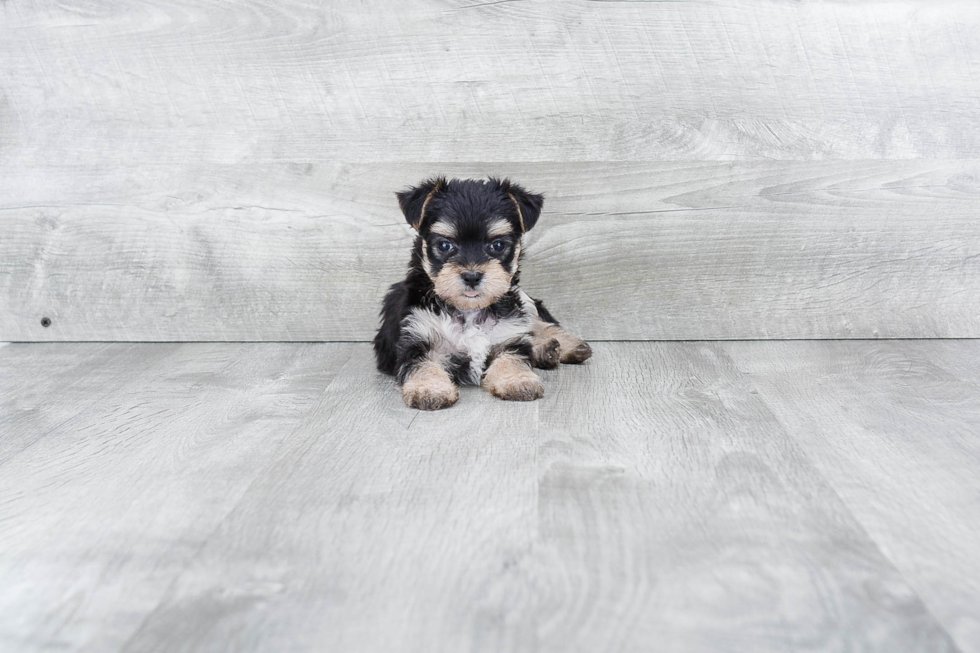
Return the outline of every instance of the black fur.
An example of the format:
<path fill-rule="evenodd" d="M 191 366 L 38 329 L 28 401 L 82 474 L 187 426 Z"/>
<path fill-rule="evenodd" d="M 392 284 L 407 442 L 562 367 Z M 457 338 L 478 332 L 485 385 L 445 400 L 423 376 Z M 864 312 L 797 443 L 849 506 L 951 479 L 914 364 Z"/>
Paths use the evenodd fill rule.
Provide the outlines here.
<path fill-rule="evenodd" d="M 560 324 L 550 313 L 545 307 L 542 301 L 538 300 L 534 300 L 534 302 L 540 318 L 545 321 L 556 325 Z"/>
<path fill-rule="evenodd" d="M 405 279 L 391 286 L 383 301 L 380 328 L 373 342 L 378 369 L 404 384 L 418 365 L 427 360 L 437 360 L 454 384 L 477 382 L 480 371 L 485 372 L 494 358 L 505 353 L 531 363 L 535 344 L 529 332 L 522 332 L 523 325 L 533 323 L 535 308 L 539 319 L 557 325 L 556 321 L 539 300 L 534 300 L 534 309 L 525 306 L 519 287 L 522 234 L 536 226 L 545 199 L 506 179 L 464 180 L 437 177 L 395 194 L 406 220 L 417 231 Z M 425 325 L 440 321 L 432 316 L 447 316 L 457 325 L 478 323 L 482 340 L 491 344 L 485 360 L 471 360 L 469 351 L 486 351 L 467 346 L 458 351 L 434 350 L 430 339 L 419 334 L 421 330 L 450 328 Z M 499 290 L 483 295 L 486 299 L 475 308 L 461 309 L 475 294 L 461 295 L 453 288 L 440 287 L 440 291 L 454 303 L 437 294 L 434 279 L 444 283 L 447 278 L 459 283 L 477 270 L 487 270 L 488 285 L 490 273 L 496 271 L 497 288 L 510 277 L 510 289 L 498 296 Z M 490 225 L 502 219 L 510 224 L 510 233 L 489 233 Z M 501 328 L 514 330 L 514 336 L 494 336 L 505 340 L 487 340 L 487 333 L 500 333 Z M 480 289 L 466 292 L 483 293 L 488 286 L 482 281 L 475 281 Z M 438 232 L 429 231 L 436 222 L 444 223 Z M 456 233 L 446 236 L 447 227 Z"/>

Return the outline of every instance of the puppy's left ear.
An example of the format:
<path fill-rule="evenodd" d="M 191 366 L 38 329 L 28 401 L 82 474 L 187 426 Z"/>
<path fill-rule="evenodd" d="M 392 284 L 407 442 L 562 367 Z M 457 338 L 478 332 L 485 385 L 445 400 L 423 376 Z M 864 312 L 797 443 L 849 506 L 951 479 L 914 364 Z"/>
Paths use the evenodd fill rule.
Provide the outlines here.
<path fill-rule="evenodd" d="M 444 187 L 446 183 L 445 178 L 439 177 L 423 181 L 419 186 L 409 188 L 396 194 L 401 209 L 408 223 L 418 232 L 421 228 L 427 206 L 436 193 Z"/>
<path fill-rule="evenodd" d="M 523 233 L 531 230 L 539 219 L 545 197 L 540 194 L 534 194 L 529 192 L 521 186 L 505 179 L 499 183 L 502 190 L 514 201 Z"/>

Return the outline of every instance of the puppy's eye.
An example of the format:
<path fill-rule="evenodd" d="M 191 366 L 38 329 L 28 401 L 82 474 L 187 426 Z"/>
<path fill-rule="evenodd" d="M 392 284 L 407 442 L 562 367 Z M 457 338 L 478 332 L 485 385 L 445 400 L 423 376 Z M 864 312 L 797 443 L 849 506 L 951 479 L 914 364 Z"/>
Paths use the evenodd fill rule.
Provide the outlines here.
<path fill-rule="evenodd" d="M 506 248 L 506 241 L 502 239 L 496 239 L 489 244 L 489 251 L 495 254 L 499 254 L 503 252 Z"/>
<path fill-rule="evenodd" d="M 454 248 L 454 244 L 447 240 L 440 240 L 435 245 L 438 252 L 445 254 L 449 254 Z"/>

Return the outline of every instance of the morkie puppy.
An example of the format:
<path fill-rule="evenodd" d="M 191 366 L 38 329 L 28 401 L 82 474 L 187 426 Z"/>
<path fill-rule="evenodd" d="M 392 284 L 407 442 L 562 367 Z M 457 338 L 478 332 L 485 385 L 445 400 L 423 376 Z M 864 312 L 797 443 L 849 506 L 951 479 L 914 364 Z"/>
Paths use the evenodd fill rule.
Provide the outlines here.
<path fill-rule="evenodd" d="M 417 232 L 406 279 L 392 286 L 384 299 L 381 315 L 382 324 L 373 342 L 379 371 L 394 375 L 401 386 L 405 403 L 410 407 L 429 410 L 448 408 L 458 400 L 458 384 L 478 384 L 494 395 L 507 400 L 528 401 L 543 397 L 543 383 L 531 366 L 550 369 L 561 363 L 581 363 L 593 354 L 588 344 L 564 330 L 539 300 L 532 299 L 519 288 L 519 266 L 522 254 L 522 236 L 538 222 L 544 196 L 531 193 L 506 179 L 482 181 L 435 178 L 396 194 L 406 220 Z"/>

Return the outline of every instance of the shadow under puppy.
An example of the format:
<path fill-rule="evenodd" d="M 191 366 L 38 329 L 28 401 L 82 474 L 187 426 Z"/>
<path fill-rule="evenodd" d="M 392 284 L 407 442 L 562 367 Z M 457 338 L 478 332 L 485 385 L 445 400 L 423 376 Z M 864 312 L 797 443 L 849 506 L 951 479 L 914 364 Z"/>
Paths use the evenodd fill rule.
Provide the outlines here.
<path fill-rule="evenodd" d="M 417 232 L 406 280 L 392 286 L 383 301 L 381 328 L 373 341 L 379 370 L 396 376 L 408 407 L 431 410 L 449 407 L 458 400 L 458 384 L 478 384 L 495 396 L 508 400 L 528 401 L 543 397 L 543 383 L 531 366 L 548 369 L 563 363 L 581 363 L 593 354 L 588 344 L 564 330 L 539 301 L 531 298 L 519 288 L 519 266 L 522 254 L 522 236 L 538 222 L 544 196 L 531 193 L 506 179 L 466 180 L 435 178 L 396 194 L 407 221 Z"/>

